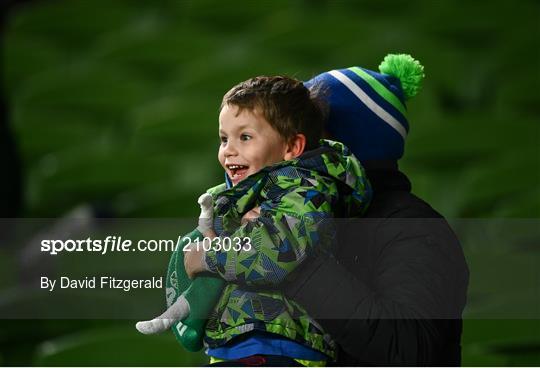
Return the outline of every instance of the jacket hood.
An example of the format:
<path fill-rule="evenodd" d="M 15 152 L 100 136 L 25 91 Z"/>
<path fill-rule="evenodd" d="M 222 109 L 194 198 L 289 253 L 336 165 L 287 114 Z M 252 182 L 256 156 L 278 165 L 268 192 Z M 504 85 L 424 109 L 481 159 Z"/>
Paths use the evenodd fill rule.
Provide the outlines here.
<path fill-rule="evenodd" d="M 297 158 L 294 166 L 316 171 L 321 175 L 330 177 L 337 181 L 342 188 L 354 196 L 360 197 L 363 201 L 366 195 L 371 195 L 371 187 L 368 181 L 363 167 L 360 162 L 344 144 L 340 142 L 329 140 L 321 140 L 318 148 L 307 152 Z"/>
<path fill-rule="evenodd" d="M 225 196 L 238 200 L 250 191 L 258 191 L 266 182 L 271 173 L 285 167 L 296 167 L 311 173 L 315 176 L 322 176 L 329 177 L 336 181 L 342 197 L 346 197 L 347 205 L 346 215 L 354 215 L 363 210 L 371 198 L 372 194 L 371 186 L 360 162 L 345 145 L 339 142 L 328 140 L 321 140 L 318 148 L 308 151 L 294 159 L 280 162 L 266 167 L 246 178 L 233 187 L 226 183 L 207 190 L 214 196 Z M 309 181 L 309 173 L 305 179 Z"/>

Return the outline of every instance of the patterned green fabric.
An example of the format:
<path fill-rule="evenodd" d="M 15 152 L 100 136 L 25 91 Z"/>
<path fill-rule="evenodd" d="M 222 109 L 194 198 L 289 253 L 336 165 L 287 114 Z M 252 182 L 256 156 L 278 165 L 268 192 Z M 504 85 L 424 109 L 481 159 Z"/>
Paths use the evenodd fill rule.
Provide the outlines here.
<path fill-rule="evenodd" d="M 265 331 L 281 335 L 304 344 L 331 357 L 335 357 L 335 344 L 301 306 L 286 298 L 279 290 L 266 288 L 281 283 L 308 256 L 314 252 L 325 251 L 332 245 L 332 218 L 358 216 L 364 212 L 371 197 L 371 190 L 360 163 L 341 143 L 323 140 L 319 148 L 290 161 L 285 161 L 263 169 L 229 189 L 213 188 L 214 204 L 214 227 L 220 238 L 250 238 L 251 249 L 238 251 L 208 251 L 205 259 L 210 270 L 217 273 L 228 282 L 219 301 L 210 316 L 206 329 L 205 341 L 210 348 L 220 346 L 234 337 L 253 330 Z M 240 221 L 243 215 L 256 206 L 260 206 L 260 217 L 241 226 Z"/>

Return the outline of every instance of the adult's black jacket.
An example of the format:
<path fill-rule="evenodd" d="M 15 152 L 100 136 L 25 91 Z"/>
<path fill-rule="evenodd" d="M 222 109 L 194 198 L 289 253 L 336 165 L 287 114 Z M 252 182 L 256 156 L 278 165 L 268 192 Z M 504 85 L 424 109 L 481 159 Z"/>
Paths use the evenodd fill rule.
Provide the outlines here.
<path fill-rule="evenodd" d="M 366 171 L 374 190 L 374 198 L 364 218 L 339 222 L 339 245 L 334 252 L 335 258 L 322 254 L 306 262 L 297 272 L 285 289 L 286 295 L 301 304 L 340 345 L 338 365 L 459 365 L 461 356 L 460 342 L 462 326 L 461 315 L 465 304 L 468 279 L 468 271 L 460 244 L 444 218 L 425 202 L 412 194 L 409 179 L 390 164 L 385 168 L 376 166 Z"/>

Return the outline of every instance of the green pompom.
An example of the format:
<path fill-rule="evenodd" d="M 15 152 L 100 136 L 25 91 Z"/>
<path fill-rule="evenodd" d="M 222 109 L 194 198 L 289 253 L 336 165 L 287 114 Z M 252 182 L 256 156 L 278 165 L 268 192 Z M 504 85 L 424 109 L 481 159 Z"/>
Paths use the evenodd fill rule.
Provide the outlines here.
<path fill-rule="evenodd" d="M 390 54 L 385 57 L 383 61 L 379 66 L 380 72 L 389 75 L 396 77 L 400 80 L 405 99 L 408 99 L 415 96 L 420 89 L 422 80 L 425 76 L 424 71 L 424 67 L 416 60 L 411 56 L 407 54 Z"/>

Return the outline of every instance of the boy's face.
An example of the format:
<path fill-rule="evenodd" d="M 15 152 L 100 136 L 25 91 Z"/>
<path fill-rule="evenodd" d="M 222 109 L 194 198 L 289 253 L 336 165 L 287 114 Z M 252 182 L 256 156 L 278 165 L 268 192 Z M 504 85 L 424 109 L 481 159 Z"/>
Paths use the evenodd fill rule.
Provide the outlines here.
<path fill-rule="evenodd" d="M 239 113 L 239 108 L 234 105 L 225 105 L 219 115 L 219 133 L 221 142 L 218 154 L 218 159 L 232 181 L 233 186 L 248 176 L 257 172 L 266 166 L 282 161 L 286 159 L 288 148 L 287 142 L 270 124 L 259 111 L 244 109 Z"/>

